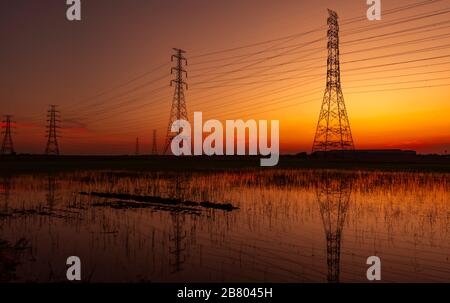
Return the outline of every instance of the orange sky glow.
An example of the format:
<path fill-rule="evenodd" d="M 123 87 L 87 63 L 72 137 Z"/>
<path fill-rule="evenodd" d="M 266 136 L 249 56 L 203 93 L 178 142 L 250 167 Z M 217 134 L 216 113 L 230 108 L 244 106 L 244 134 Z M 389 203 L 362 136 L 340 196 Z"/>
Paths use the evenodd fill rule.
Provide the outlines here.
<path fill-rule="evenodd" d="M 391 148 L 413 149 L 421 153 L 445 153 L 450 147 L 450 0 L 422 1 L 382 1 L 382 21 L 369 21 L 365 18 L 367 7 L 365 0 L 326 1 L 271 1 L 267 0 L 223 1 L 87 1 L 83 3 L 83 20 L 77 24 L 65 21 L 65 0 L 44 4 L 21 0 L 0 6 L 0 35 L 2 40 L 0 80 L 2 84 L 0 99 L 0 114 L 12 114 L 16 123 L 14 139 L 18 153 L 42 153 L 45 146 L 45 115 L 49 104 L 56 104 L 61 112 L 62 126 L 60 146 L 63 154 L 133 154 L 136 136 L 141 140 L 141 153 L 151 153 L 152 129 L 157 129 L 159 150 L 162 150 L 168 123 L 173 90 L 169 85 L 172 47 L 178 47 L 186 50 L 189 89 L 185 93 L 190 119 L 195 111 L 203 111 L 203 119 L 249 119 L 280 120 L 280 146 L 283 153 L 310 152 L 325 87 L 326 76 L 327 8 L 336 10 L 340 18 L 340 52 L 342 87 L 356 149 Z"/>

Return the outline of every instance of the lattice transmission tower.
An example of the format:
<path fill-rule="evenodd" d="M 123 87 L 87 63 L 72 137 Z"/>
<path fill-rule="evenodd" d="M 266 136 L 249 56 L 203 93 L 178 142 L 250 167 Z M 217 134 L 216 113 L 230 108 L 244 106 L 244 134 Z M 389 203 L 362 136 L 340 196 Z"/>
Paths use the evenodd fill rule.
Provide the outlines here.
<path fill-rule="evenodd" d="M 157 142 L 157 130 L 155 129 L 153 130 L 152 145 L 152 150 L 151 154 L 154 155 L 158 155 Z"/>
<path fill-rule="evenodd" d="M 135 150 L 135 155 L 138 156 L 139 156 L 140 152 L 139 137 L 136 137 Z"/>
<path fill-rule="evenodd" d="M 61 122 L 60 118 L 60 114 L 58 110 L 56 105 L 50 105 L 47 115 L 47 134 L 48 138 L 46 147 L 45 152 L 46 155 L 59 155 L 60 153 L 58 141 L 59 135 L 59 130 L 60 128 L 58 124 Z"/>
<path fill-rule="evenodd" d="M 12 134 L 12 123 L 13 123 L 11 115 L 5 115 L 5 119 L 3 122 L 2 130 L 3 137 L 3 141 L 1 150 L 1 154 L 4 155 L 10 154 L 11 155 L 15 154 L 14 143 L 13 145 Z"/>
<path fill-rule="evenodd" d="M 339 31 L 338 16 L 336 12 L 328 10 L 329 15 L 328 20 L 328 41 L 327 78 L 326 87 L 319 117 L 313 145 L 312 152 L 320 151 L 341 150 L 354 150 L 354 145 L 348 117 L 341 87 L 340 71 L 339 52 Z"/>
<path fill-rule="evenodd" d="M 340 270 L 340 257 L 342 233 L 349 205 L 352 185 L 352 180 L 345 177 L 337 178 L 335 177 L 325 176 L 321 182 L 317 185 L 316 192 L 317 198 L 322 219 L 326 236 L 327 268 L 327 279 L 329 283 L 339 282 Z"/>
<path fill-rule="evenodd" d="M 183 68 L 183 63 L 187 66 L 187 61 L 185 57 L 184 58 L 185 51 L 181 49 L 174 48 L 175 54 L 171 56 L 171 61 L 176 60 L 176 66 L 171 68 L 171 74 L 175 73 L 175 79 L 171 80 L 170 85 L 171 86 L 175 85 L 175 89 L 173 98 L 166 139 L 164 150 L 164 154 L 166 154 L 170 146 L 172 140 L 177 134 L 171 132 L 171 127 L 173 123 L 178 120 L 188 120 L 188 117 L 186 103 L 184 92 L 184 88 L 188 89 L 188 85 L 183 79 L 183 75 L 187 76 L 187 72 Z"/>

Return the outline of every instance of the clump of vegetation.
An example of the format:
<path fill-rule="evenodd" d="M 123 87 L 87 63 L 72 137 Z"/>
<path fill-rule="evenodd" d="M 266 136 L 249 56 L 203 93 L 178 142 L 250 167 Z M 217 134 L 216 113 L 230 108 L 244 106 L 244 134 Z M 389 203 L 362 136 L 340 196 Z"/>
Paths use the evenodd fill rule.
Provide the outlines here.
<path fill-rule="evenodd" d="M 121 199 L 120 205 L 125 206 L 131 207 L 137 205 L 134 203 L 128 203 L 125 201 L 132 201 L 144 203 L 159 204 L 163 205 L 180 206 L 199 207 L 213 209 L 218 209 L 228 211 L 239 209 L 230 203 L 215 203 L 207 201 L 199 202 L 201 203 L 192 201 L 173 198 L 165 198 L 157 196 L 134 195 L 128 194 L 113 193 L 85 192 L 80 192 L 79 195 L 88 195 L 96 197 L 111 199 Z"/>
<path fill-rule="evenodd" d="M 5 282 L 13 281 L 16 277 L 16 269 L 20 262 L 21 255 L 29 248 L 28 241 L 23 238 L 19 240 L 14 244 L 11 244 L 10 242 L 0 239 L 0 283 Z"/>

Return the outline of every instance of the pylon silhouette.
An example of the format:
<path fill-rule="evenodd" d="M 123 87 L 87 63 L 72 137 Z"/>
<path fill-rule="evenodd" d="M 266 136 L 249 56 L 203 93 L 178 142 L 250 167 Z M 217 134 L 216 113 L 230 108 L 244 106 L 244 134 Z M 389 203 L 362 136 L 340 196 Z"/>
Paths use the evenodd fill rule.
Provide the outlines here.
<path fill-rule="evenodd" d="M 139 142 L 139 138 L 137 136 L 136 140 L 135 153 L 136 156 L 138 156 L 140 152 Z"/>
<path fill-rule="evenodd" d="M 50 105 L 50 107 L 48 111 L 47 118 L 48 125 L 47 126 L 47 131 L 48 139 L 45 151 L 45 154 L 50 155 L 59 155 L 60 153 L 58 142 L 58 131 L 60 127 L 59 128 L 58 123 L 62 122 L 60 120 L 59 111 L 56 110 L 56 105 Z"/>
<path fill-rule="evenodd" d="M 339 33 L 338 16 L 336 12 L 328 10 L 329 15 L 328 20 L 328 41 L 327 80 L 326 87 L 319 117 L 313 145 L 312 152 L 320 151 L 341 150 L 354 150 L 354 145 L 348 117 L 341 87 L 340 71 L 339 52 Z"/>
<path fill-rule="evenodd" d="M 164 154 L 166 154 L 168 150 L 172 140 L 177 134 L 171 133 L 171 127 L 174 122 L 178 120 L 188 120 L 187 108 L 184 93 L 184 87 L 188 88 L 187 83 L 183 79 L 183 73 L 187 77 L 187 72 L 183 68 L 183 61 L 187 66 L 187 61 L 183 54 L 186 52 L 180 49 L 174 48 L 175 54 L 171 58 L 172 63 L 176 58 L 176 66 L 171 68 L 171 74 L 176 73 L 176 78 L 169 83 L 172 87 L 175 83 L 175 89 L 173 98 L 166 139 L 164 151 Z"/>
<path fill-rule="evenodd" d="M 15 154 L 14 143 L 13 145 L 12 134 L 12 130 L 11 132 L 12 127 L 12 123 L 13 123 L 11 115 L 6 115 L 3 124 L 2 128 L 3 130 L 2 134 L 4 135 L 3 140 L 1 151 L 2 156 L 3 155 L 9 154 L 11 155 Z"/>
<path fill-rule="evenodd" d="M 158 154 L 157 143 L 156 137 L 157 133 L 157 131 L 155 128 L 153 131 L 153 135 L 152 142 L 153 140 L 152 147 L 152 155 L 156 155 Z"/>

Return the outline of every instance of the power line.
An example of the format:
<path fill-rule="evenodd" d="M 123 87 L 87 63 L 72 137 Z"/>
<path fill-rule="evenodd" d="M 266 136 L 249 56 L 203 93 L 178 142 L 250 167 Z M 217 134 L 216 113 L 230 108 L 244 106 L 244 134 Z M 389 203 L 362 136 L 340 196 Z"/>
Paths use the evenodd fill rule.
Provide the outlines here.
<path fill-rule="evenodd" d="M 398 62 L 394 64 L 402 64 L 417 61 L 421 61 L 424 59 L 421 59 L 417 60 L 411 60 L 402 62 Z M 272 93 L 266 93 L 262 92 L 255 95 L 254 96 L 254 97 L 267 95 Z M 373 66 L 363 66 L 365 67 L 357 68 L 356 69 L 356 70 L 370 68 Z M 277 89 L 279 90 L 272 90 L 274 94 L 275 93 L 282 91 L 281 90 Z M 395 71 L 400 69 L 391 69 L 389 70 L 385 70 L 388 71 Z M 252 99 L 247 97 L 246 98 L 242 98 L 242 99 L 246 99 L 246 101 L 248 101 Z M 439 64 L 435 63 L 437 64 L 429 64 L 425 66 L 439 65 Z M 373 71 L 369 73 L 378 73 L 382 71 L 380 71 Z M 298 85 L 294 83 L 294 85 L 289 85 L 289 87 L 294 87 Z M 416 68 L 415 66 L 410 66 L 412 67 L 407 67 L 407 69 Z M 393 65 L 393 63 L 389 63 L 391 64 L 387 64 L 388 65 Z M 385 66 L 386 64 L 382 64 L 384 65 L 378 65 L 381 66 Z M 436 59 L 434 58 L 429 58 L 432 59 Z M 216 105 L 213 107 L 217 107 Z M 450 56 L 445 56 L 448 57 Z"/>
<path fill-rule="evenodd" d="M 448 8 L 435 12 L 431 13 L 429 12 L 407 17 L 404 17 L 397 19 L 391 21 L 378 26 L 372 26 L 374 25 L 364 27 L 347 32 L 344 36 L 354 35 L 361 33 L 367 33 L 367 31 L 375 31 L 383 28 L 410 22 L 429 18 L 434 17 L 440 15 L 448 14 L 450 11 Z M 203 68 L 201 69 L 194 69 L 191 71 L 195 72 L 201 70 L 205 70 L 208 68 Z M 370 37 L 368 38 L 363 38 L 363 40 L 370 39 L 374 39 Z M 247 61 L 240 62 L 242 63 L 247 63 Z M 296 45 L 293 47 L 297 47 L 300 45 Z M 210 69 L 214 69 L 213 65 Z M 231 65 L 227 64 L 223 66 Z"/>
<path fill-rule="evenodd" d="M 323 30 L 327 26 L 321 26 L 314 29 L 281 37 L 240 46 L 238 47 L 229 48 L 202 53 L 198 54 L 194 54 L 191 58 L 194 59 L 199 57 L 203 57 L 230 52 L 243 49 L 266 44 L 296 37 L 301 37 L 315 32 L 319 32 Z M 428 5 L 436 3 L 442 0 L 427 0 L 417 3 L 409 4 L 388 10 L 383 11 L 383 15 L 387 15 L 401 11 L 404 12 L 410 9 Z M 343 25 L 346 25 L 361 21 L 365 21 L 367 19 L 364 17 L 356 17 L 352 18 L 343 20 Z"/>
<path fill-rule="evenodd" d="M 165 67 L 170 63 L 167 62 L 162 64 L 155 67 L 149 71 L 147 71 L 144 73 L 124 82 L 112 87 L 108 88 L 101 92 L 97 94 L 85 99 L 78 102 L 70 106 L 65 107 L 66 110 L 69 110 L 74 107 L 77 108 L 82 104 L 83 104 L 98 98 L 99 97 L 106 95 L 112 91 L 118 89 L 125 87 L 134 82 L 146 77 L 147 76 Z M 152 82 L 157 80 L 153 80 L 149 82 Z"/>

